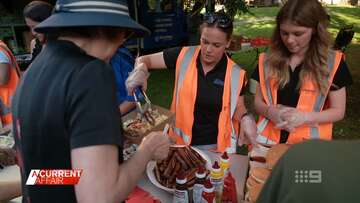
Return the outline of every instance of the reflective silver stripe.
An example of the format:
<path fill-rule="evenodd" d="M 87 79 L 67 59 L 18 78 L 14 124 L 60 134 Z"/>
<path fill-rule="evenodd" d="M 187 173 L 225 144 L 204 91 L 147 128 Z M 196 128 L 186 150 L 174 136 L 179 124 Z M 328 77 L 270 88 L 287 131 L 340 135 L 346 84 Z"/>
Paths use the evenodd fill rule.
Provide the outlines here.
<path fill-rule="evenodd" d="M 185 133 L 181 131 L 181 129 L 174 127 L 173 129 L 175 133 L 179 135 L 184 141 L 186 144 L 190 144 L 190 138 L 189 138 L 190 136 L 185 134 Z"/>
<path fill-rule="evenodd" d="M 129 13 L 128 8 L 126 5 L 122 5 L 118 3 L 107 2 L 101 1 L 79 1 L 81 2 L 77 2 L 66 4 L 56 4 L 55 7 L 55 12 L 63 11 L 68 12 L 98 12 L 115 13 L 129 16 Z"/>
<path fill-rule="evenodd" d="M 260 134 L 256 137 L 258 138 L 255 140 L 259 143 L 266 145 L 273 145 L 277 144 L 277 143 L 273 141 L 268 139 L 267 137 Z"/>
<path fill-rule="evenodd" d="M 258 134 L 262 133 L 264 130 L 269 121 L 269 119 L 268 119 L 264 117 L 264 118 L 257 126 L 257 130 Z"/>
<path fill-rule="evenodd" d="M 317 127 L 310 127 L 310 139 L 319 139 L 320 137 L 319 128 Z"/>
<path fill-rule="evenodd" d="M 267 56 L 265 55 L 264 54 L 263 65 L 263 73 L 266 91 L 267 97 L 270 104 L 268 105 L 272 105 L 274 102 L 272 96 L 271 88 L 270 87 L 270 81 L 271 80 L 267 79 L 268 75 L 268 64 L 265 58 Z M 270 120 L 264 117 L 265 118 L 257 125 L 257 130 L 258 134 L 262 133 L 264 130 L 269 121 Z"/>
<path fill-rule="evenodd" d="M 324 95 L 320 93 L 317 97 L 313 108 L 313 112 L 320 112 L 324 104 L 326 99 L 325 95 Z M 328 55 L 327 64 L 329 71 L 330 74 L 329 75 L 328 82 L 334 70 L 334 64 L 336 59 L 335 56 L 335 51 L 330 51 Z M 317 126 L 314 126 L 310 127 L 310 138 L 313 139 L 319 139 L 320 137 L 319 129 Z M 329 90 L 330 88 L 331 82 L 330 84 L 329 82 Z"/>
<path fill-rule="evenodd" d="M 238 94 L 237 94 L 239 90 L 240 74 L 241 68 L 236 64 L 235 63 L 232 67 L 231 72 L 231 89 L 230 87 L 231 95 L 230 100 L 231 118 L 232 118 L 234 114 L 236 109 L 236 105 L 238 100 Z"/>
<path fill-rule="evenodd" d="M 11 113 L 11 109 L 5 105 L 1 98 L 0 99 L 0 114 L 1 116 L 5 116 L 7 114 Z"/>
<path fill-rule="evenodd" d="M 180 64 L 180 68 L 178 78 L 176 92 L 176 105 L 178 105 L 179 93 L 179 91 L 182 85 L 183 81 L 185 77 L 186 72 L 189 67 L 191 60 L 194 54 L 197 47 L 196 46 L 193 46 L 189 47 L 184 56 Z"/>
<path fill-rule="evenodd" d="M 239 85 L 241 74 L 240 76 L 241 67 L 234 63 L 231 70 L 231 83 L 230 94 L 230 121 L 231 121 L 234 115 L 236 108 L 239 95 L 238 96 L 239 89 Z M 232 121 L 231 124 L 232 131 L 231 132 L 230 147 L 229 147 L 225 150 L 229 153 L 235 153 L 236 151 L 237 141 L 237 137 Z"/>
<path fill-rule="evenodd" d="M 269 106 L 270 105 L 274 103 L 272 96 L 272 94 L 270 86 L 270 80 L 267 78 L 268 74 L 268 64 L 265 58 L 266 55 L 265 54 L 263 61 L 263 74 L 264 78 L 263 78 L 265 83 L 267 96 L 268 98 L 269 104 L 270 102 Z"/>

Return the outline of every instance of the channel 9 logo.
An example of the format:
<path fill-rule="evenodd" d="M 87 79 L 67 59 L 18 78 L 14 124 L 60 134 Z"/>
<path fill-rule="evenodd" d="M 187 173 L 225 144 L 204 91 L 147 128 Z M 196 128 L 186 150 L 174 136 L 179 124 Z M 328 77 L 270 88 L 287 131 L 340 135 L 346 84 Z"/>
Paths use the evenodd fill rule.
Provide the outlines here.
<path fill-rule="evenodd" d="M 295 183 L 321 183 L 322 181 L 322 174 L 321 170 L 295 170 Z"/>

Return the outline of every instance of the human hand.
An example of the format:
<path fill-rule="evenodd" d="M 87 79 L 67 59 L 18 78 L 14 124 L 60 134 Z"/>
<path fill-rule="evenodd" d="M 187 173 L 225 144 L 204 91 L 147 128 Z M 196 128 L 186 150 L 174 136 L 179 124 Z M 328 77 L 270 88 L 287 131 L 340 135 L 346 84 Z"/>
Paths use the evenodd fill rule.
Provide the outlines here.
<path fill-rule="evenodd" d="M 0 165 L 7 166 L 16 164 L 16 153 L 14 149 L 8 148 L 0 148 Z"/>
<path fill-rule="evenodd" d="M 268 107 L 267 112 L 266 110 L 265 116 L 269 119 L 279 128 L 278 126 L 283 126 L 287 124 L 287 121 L 283 120 L 281 116 L 281 115 L 287 111 L 289 111 L 289 108 L 282 105 L 275 105 L 277 106 L 272 106 Z"/>
<path fill-rule="evenodd" d="M 150 74 L 149 75 L 148 69 L 145 63 L 135 63 L 135 68 L 130 73 L 125 83 L 126 85 L 126 89 L 131 96 L 137 87 L 141 87 L 144 91 L 146 91 L 147 85 L 147 80 Z"/>
<path fill-rule="evenodd" d="M 170 140 L 168 136 L 163 134 L 163 132 L 159 131 L 155 132 L 152 132 L 148 134 L 148 135 L 144 137 L 139 147 L 140 147 L 146 150 L 149 154 L 150 155 L 152 160 L 160 160 L 165 159 L 168 155 L 170 144 Z"/>
<path fill-rule="evenodd" d="M 288 123 L 284 126 L 283 127 L 287 129 L 290 132 L 295 128 L 305 124 L 308 120 L 308 114 L 305 112 L 298 111 L 296 108 L 291 108 L 291 109 L 285 112 L 280 117 Z"/>
<path fill-rule="evenodd" d="M 256 146 L 257 144 L 256 140 L 257 136 L 257 126 L 255 120 L 252 115 L 248 114 L 244 116 L 243 116 L 241 120 L 241 124 L 239 141 L 238 142 L 239 146 L 240 146 L 249 142 L 253 145 Z"/>

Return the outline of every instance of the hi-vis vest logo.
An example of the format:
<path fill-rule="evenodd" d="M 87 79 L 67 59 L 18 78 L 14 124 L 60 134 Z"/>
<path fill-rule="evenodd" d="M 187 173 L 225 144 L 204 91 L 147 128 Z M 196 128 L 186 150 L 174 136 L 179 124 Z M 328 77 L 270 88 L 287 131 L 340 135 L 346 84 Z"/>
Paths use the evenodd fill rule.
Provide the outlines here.
<path fill-rule="evenodd" d="M 55 170 L 49 169 L 35 169 L 31 170 L 25 185 L 73 185 L 77 184 L 81 176 L 83 170 L 79 169 L 66 170 L 64 169 Z"/>

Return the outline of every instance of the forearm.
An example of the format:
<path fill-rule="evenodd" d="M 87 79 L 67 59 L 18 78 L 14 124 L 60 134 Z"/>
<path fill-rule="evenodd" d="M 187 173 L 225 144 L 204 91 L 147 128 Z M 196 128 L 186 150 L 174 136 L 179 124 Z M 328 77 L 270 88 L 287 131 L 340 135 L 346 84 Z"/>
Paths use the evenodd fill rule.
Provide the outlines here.
<path fill-rule="evenodd" d="M 157 53 L 156 53 L 139 57 L 136 60 L 136 64 L 144 63 L 148 69 L 166 69 L 166 65 L 163 56 L 163 52 L 159 52 Z M 136 65 L 135 66 L 136 68 Z"/>
<path fill-rule="evenodd" d="M 5 202 L 6 202 L 14 198 L 21 196 L 21 190 L 22 192 L 21 186 L 20 179 L 19 181 L 7 182 L 0 182 L 0 202 L 4 201 Z"/>
<path fill-rule="evenodd" d="M 247 110 L 245 106 L 244 100 L 244 96 L 240 96 L 235 110 L 235 117 L 234 115 L 235 120 L 239 121 L 240 122 L 242 117 L 246 112 L 247 114 Z"/>
<path fill-rule="evenodd" d="M 335 122 L 343 119 L 345 114 L 346 104 L 346 88 L 344 87 L 340 89 L 335 91 L 331 91 L 328 95 L 328 99 L 329 101 L 330 107 L 320 112 L 311 112 L 306 114 L 305 117 L 306 115 L 305 123 L 311 125 L 315 125 L 319 123 Z"/>
<path fill-rule="evenodd" d="M 121 113 L 121 115 L 125 115 L 127 113 L 135 107 L 135 102 L 131 102 L 125 101 L 119 105 L 119 109 Z"/>
<path fill-rule="evenodd" d="M 258 86 L 255 96 L 254 104 L 255 112 L 259 115 L 261 115 L 267 117 L 267 113 L 269 109 L 269 105 L 266 104 L 263 99 L 260 92 L 259 88 Z"/>
<path fill-rule="evenodd" d="M 308 125 L 314 125 L 322 123 L 331 123 L 336 122 L 343 119 L 344 117 L 344 110 L 339 108 L 333 108 L 320 112 L 310 112 L 306 113 L 306 118 L 305 123 Z"/>
<path fill-rule="evenodd" d="M 151 157 L 149 152 L 139 147 L 139 148 L 135 154 L 131 159 L 120 165 L 119 171 L 119 175 L 117 179 L 116 186 L 117 189 L 116 192 L 114 191 L 113 195 L 118 195 L 114 197 L 114 200 L 120 202 L 120 201 L 124 201 L 128 195 L 133 189 L 137 184 L 142 177 L 143 177 L 146 167 L 147 163 L 151 160 Z"/>
<path fill-rule="evenodd" d="M 79 182 L 75 187 L 77 201 L 80 203 L 90 203 L 103 202 L 105 203 L 120 202 L 124 200 L 134 187 L 143 174 L 147 163 L 151 158 L 151 153 L 140 147 L 133 157 L 129 160 L 121 164 L 118 163 L 118 150 L 116 146 L 105 145 L 101 146 L 94 146 L 79 148 L 72 150 L 72 167 L 75 169 L 83 169 L 83 172 Z"/>

